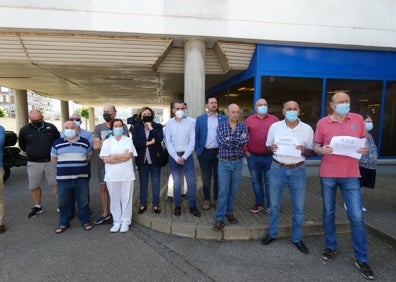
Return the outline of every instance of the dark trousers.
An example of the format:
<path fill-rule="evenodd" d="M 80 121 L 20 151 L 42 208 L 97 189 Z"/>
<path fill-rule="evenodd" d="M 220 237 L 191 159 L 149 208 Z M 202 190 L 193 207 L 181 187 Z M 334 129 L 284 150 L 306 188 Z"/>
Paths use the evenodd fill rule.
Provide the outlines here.
<path fill-rule="evenodd" d="M 210 200 L 211 188 L 211 180 L 213 175 L 213 199 L 217 201 L 218 195 L 218 150 L 210 149 L 204 149 L 202 153 L 198 158 L 201 170 L 202 177 L 203 187 L 204 200 Z"/>

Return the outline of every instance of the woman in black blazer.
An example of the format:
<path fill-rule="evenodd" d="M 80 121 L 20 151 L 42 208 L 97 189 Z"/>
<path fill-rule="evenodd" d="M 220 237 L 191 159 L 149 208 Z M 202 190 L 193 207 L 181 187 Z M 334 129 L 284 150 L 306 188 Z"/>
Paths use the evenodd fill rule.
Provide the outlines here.
<path fill-rule="evenodd" d="M 147 209 L 147 200 L 149 177 L 151 174 L 152 197 L 153 211 L 158 214 L 161 212 L 159 204 L 160 184 L 160 166 L 157 160 L 158 155 L 162 152 L 163 130 L 162 125 L 154 122 L 154 113 L 152 109 L 148 107 L 143 107 L 138 115 L 140 121 L 135 124 L 132 133 L 133 142 L 138 154 L 135 160 L 138 168 L 140 183 L 140 206 L 138 212 L 140 214 L 144 213 Z"/>

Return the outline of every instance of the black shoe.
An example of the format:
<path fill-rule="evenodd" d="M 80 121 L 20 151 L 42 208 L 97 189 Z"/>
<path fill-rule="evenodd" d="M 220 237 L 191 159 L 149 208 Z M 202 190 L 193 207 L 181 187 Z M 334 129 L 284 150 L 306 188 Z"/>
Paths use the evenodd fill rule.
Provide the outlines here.
<path fill-rule="evenodd" d="M 194 208 L 190 208 L 190 213 L 194 215 L 196 217 L 200 217 L 201 215 L 200 211 L 195 207 Z"/>
<path fill-rule="evenodd" d="M 297 248 L 299 251 L 305 254 L 308 254 L 309 252 L 307 248 L 303 242 L 304 241 L 300 241 L 296 243 L 293 242 L 293 243 Z"/>
<path fill-rule="evenodd" d="M 141 214 L 145 212 L 147 208 L 147 206 L 140 206 L 139 211 L 138 209 L 138 214 Z"/>
<path fill-rule="evenodd" d="M 356 261 L 355 263 L 356 267 L 360 270 L 362 276 L 367 279 L 371 280 L 375 280 L 375 277 L 373 272 L 369 266 L 366 262 L 360 262 Z"/>
<path fill-rule="evenodd" d="M 332 261 L 335 254 L 336 254 L 336 250 L 334 249 L 325 248 L 323 251 L 323 252 L 322 256 L 323 260 L 328 261 Z"/>
<path fill-rule="evenodd" d="M 28 214 L 28 218 L 33 218 L 42 213 L 43 213 L 43 211 L 42 207 L 34 207 L 30 210 L 32 211 Z"/>
<path fill-rule="evenodd" d="M 272 242 L 278 238 L 274 238 L 272 237 L 268 234 L 267 233 L 266 237 L 261 240 L 261 244 L 263 245 L 267 245 L 271 243 Z"/>
<path fill-rule="evenodd" d="M 174 211 L 174 215 L 176 216 L 180 216 L 181 214 L 181 206 L 176 206 Z"/>
<path fill-rule="evenodd" d="M 238 221 L 233 214 L 226 214 L 226 218 L 227 218 L 230 224 L 237 224 L 238 222 Z"/>

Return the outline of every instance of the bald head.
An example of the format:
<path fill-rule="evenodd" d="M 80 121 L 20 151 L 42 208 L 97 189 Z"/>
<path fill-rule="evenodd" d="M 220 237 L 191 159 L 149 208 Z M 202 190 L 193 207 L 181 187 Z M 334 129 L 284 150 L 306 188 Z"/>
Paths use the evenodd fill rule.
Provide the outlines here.
<path fill-rule="evenodd" d="M 29 115 L 29 119 L 32 121 L 41 121 L 43 120 L 43 116 L 41 112 L 38 110 L 32 110 Z"/>
<path fill-rule="evenodd" d="M 238 121 L 240 114 L 240 109 L 238 105 L 236 104 L 229 104 L 227 108 L 227 116 L 229 120 L 230 123 L 234 123 Z"/>
<path fill-rule="evenodd" d="M 332 98 L 331 102 L 336 104 L 341 103 L 350 103 L 350 96 L 344 92 L 336 92 L 332 97 Z"/>

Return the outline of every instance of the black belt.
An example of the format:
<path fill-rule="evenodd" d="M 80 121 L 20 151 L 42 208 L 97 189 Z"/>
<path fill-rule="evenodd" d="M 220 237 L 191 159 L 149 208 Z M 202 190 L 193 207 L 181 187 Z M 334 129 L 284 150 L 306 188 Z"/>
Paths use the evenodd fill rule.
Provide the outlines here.
<path fill-rule="evenodd" d="M 205 150 L 216 151 L 218 151 L 218 148 L 205 148 Z"/>
<path fill-rule="evenodd" d="M 185 152 L 183 151 L 179 152 L 176 152 L 176 154 L 180 157 L 182 157 L 183 156 Z"/>
<path fill-rule="evenodd" d="M 240 159 L 244 156 L 232 156 L 230 157 L 222 157 L 221 159 L 232 161 L 235 161 Z"/>
<path fill-rule="evenodd" d="M 299 163 L 289 164 L 285 164 L 280 162 L 275 159 L 272 160 L 277 163 L 281 166 L 285 167 L 286 168 L 295 168 L 305 163 L 303 162 L 305 161 L 297 162 Z"/>

